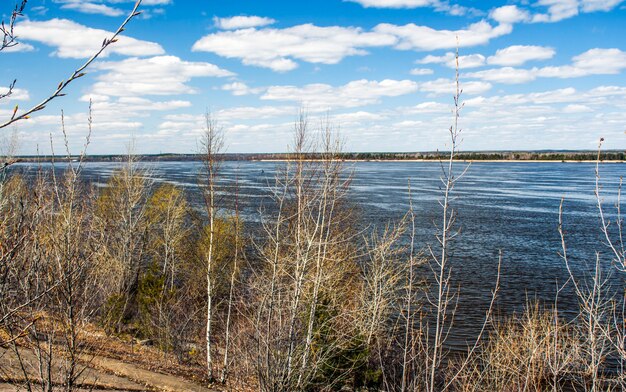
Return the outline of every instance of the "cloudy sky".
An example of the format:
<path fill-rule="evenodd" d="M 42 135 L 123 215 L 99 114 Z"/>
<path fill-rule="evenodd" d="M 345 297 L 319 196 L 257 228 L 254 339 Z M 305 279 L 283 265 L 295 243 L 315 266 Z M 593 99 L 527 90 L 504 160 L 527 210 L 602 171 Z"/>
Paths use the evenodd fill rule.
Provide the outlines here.
<path fill-rule="evenodd" d="M 626 148 L 626 0 L 319 0 L 315 1 L 257 0 L 143 0 L 141 16 L 133 20 L 122 37 L 61 97 L 39 114 L 15 126 L 20 142 L 20 153 L 50 152 L 50 133 L 56 145 L 60 145 L 60 114 L 63 109 L 72 148 L 80 150 L 86 130 L 88 102 L 93 101 L 93 134 L 90 154 L 123 152 L 131 137 L 139 153 L 196 152 L 204 112 L 209 110 L 225 132 L 229 152 L 274 152 L 286 150 L 299 109 L 307 111 L 312 128 L 328 117 L 346 140 L 347 151 L 424 151 L 445 148 L 446 131 L 451 122 L 455 50 L 458 36 L 464 107 L 461 120 L 464 150 L 535 149 L 594 149 L 600 136 L 607 140 L 606 148 Z M 1 54 L 0 86 L 4 89 L 16 77 L 18 86 L 11 98 L 0 101 L 0 115 L 7 118 L 16 104 L 23 109 L 40 101 L 98 48 L 104 38 L 111 35 L 133 6 L 134 0 L 30 0 L 23 18 L 15 25 L 20 44 Z M 11 1 L 2 1 L 4 19 L 11 12 Z"/>

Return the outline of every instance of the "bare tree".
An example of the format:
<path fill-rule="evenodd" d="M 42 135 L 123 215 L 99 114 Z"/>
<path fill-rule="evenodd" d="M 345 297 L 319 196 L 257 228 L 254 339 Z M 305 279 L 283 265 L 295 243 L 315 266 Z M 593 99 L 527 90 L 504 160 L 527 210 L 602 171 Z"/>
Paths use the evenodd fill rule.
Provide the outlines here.
<path fill-rule="evenodd" d="M 58 178 L 54 169 L 54 160 L 52 171 L 52 183 L 54 198 L 54 208 L 51 212 L 49 255 L 53 274 L 52 280 L 61 283 L 53 293 L 53 302 L 49 307 L 58 319 L 60 332 L 63 337 L 63 383 L 65 391 L 73 391 L 76 387 L 76 381 L 86 368 L 78 363 L 84 348 L 80 346 L 81 334 L 81 322 L 86 320 L 93 288 L 89 284 L 89 271 L 97 250 L 94 245 L 92 229 L 88 195 L 81 190 L 80 177 L 84 158 L 90 142 L 93 123 L 90 104 L 88 122 L 88 132 L 83 150 L 81 152 L 77 163 L 72 162 L 72 156 L 69 149 L 69 141 L 66 131 L 63 113 L 61 117 L 62 129 L 66 150 L 67 167 L 62 178 Z"/>
<path fill-rule="evenodd" d="M 463 175 L 464 171 L 457 176 L 454 171 L 454 162 L 457 151 L 461 130 L 459 126 L 460 113 L 463 106 L 460 100 L 462 91 L 460 87 L 459 74 L 459 56 L 457 49 L 455 58 L 456 68 L 454 104 L 453 115 L 453 124 L 449 129 L 449 157 L 446 163 L 446 167 L 442 166 L 442 175 L 441 180 L 443 187 L 443 197 L 440 203 L 442 210 L 442 217 L 441 224 L 438 228 L 437 240 L 439 245 L 437 250 L 428 248 L 434 264 L 433 269 L 435 273 L 435 290 L 434 297 L 430 298 L 433 308 L 435 323 L 433 330 L 433 339 L 428 356 L 429 379 L 427 385 L 430 392 L 437 390 L 436 374 L 443 357 L 443 348 L 450 326 L 451 311 L 449 307 L 454 298 L 450 285 L 451 270 L 449 263 L 450 242 L 456 237 L 457 233 L 454 229 L 456 214 L 455 210 L 451 207 L 452 193 L 455 185 Z"/>
<path fill-rule="evenodd" d="M 235 178 L 234 201 L 234 214 L 233 218 L 234 242 L 234 254 L 232 264 L 232 268 L 229 285 L 229 291 L 227 303 L 227 313 L 226 317 L 224 351 L 223 365 L 220 380 L 221 383 L 226 383 L 229 372 L 230 364 L 229 359 L 231 340 L 231 328 L 233 312 L 236 280 L 240 269 L 240 259 L 242 251 L 242 223 L 240 214 L 239 197 L 239 184 L 238 177 Z"/>
<path fill-rule="evenodd" d="M 103 318 L 108 321 L 104 323 L 120 332 L 124 323 L 131 320 L 136 309 L 136 299 L 140 275 L 142 271 L 146 241 L 146 202 L 151 184 L 148 173 L 139 167 L 138 159 L 133 150 L 132 141 L 128 147 L 126 162 L 108 181 L 107 186 L 99 193 L 96 205 L 95 217 L 105 245 L 101 247 L 97 266 L 96 279 L 101 285 L 107 306 L 105 306 Z"/>
<path fill-rule="evenodd" d="M 214 366 L 212 352 L 213 352 L 212 339 L 212 320 L 214 316 L 214 306 L 213 299 L 215 288 L 215 271 L 216 223 L 218 210 L 217 189 L 217 182 L 220 172 L 221 163 L 219 155 L 224 147 L 223 135 L 222 131 L 209 113 L 205 113 L 205 127 L 202 141 L 201 142 L 204 168 L 202 180 L 203 182 L 203 194 L 205 207 L 208 217 L 208 248 L 204 254 L 204 260 L 206 264 L 206 299 L 207 303 L 206 314 L 206 359 L 207 375 L 209 382 L 214 382 Z"/>

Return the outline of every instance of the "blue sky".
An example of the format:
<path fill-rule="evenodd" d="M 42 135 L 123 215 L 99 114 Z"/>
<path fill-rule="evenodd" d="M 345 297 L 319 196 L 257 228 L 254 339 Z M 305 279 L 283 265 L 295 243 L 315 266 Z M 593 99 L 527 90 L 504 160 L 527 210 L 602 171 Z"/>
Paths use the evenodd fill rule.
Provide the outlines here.
<path fill-rule="evenodd" d="M 557 149 L 594 149 L 600 137 L 606 138 L 606 148 L 626 148 L 626 0 L 517 0 L 488 1 L 466 0 L 351 0 L 285 1 L 143 0 L 142 15 L 131 22 L 123 36 L 61 97 L 39 114 L 3 132 L 17 134 L 21 154 L 49 153 L 51 133 L 56 148 L 61 149 L 60 114 L 63 109 L 72 150 L 79 152 L 86 132 L 88 101 L 92 99 L 94 124 L 90 154 L 124 152 L 132 139 L 137 153 L 196 152 L 203 125 L 203 113 L 208 109 L 225 132 L 229 152 L 276 152 L 286 150 L 291 138 L 291 129 L 301 107 L 306 111 L 314 130 L 325 117 L 342 133 L 349 151 L 426 151 L 446 148 L 446 133 L 452 119 L 453 55 L 458 35 L 464 106 L 461 121 L 464 150 Z M 15 104 L 26 109 L 42 99 L 98 48 L 103 39 L 112 33 L 133 7 L 133 0 L 30 0 L 15 29 L 20 45 L 1 53 L 0 88 L 5 89 L 15 77 L 18 82 L 13 96 L 0 102 L 0 116 L 9 117 Z M 11 11 L 10 2 L 3 2 L 5 20 Z"/>

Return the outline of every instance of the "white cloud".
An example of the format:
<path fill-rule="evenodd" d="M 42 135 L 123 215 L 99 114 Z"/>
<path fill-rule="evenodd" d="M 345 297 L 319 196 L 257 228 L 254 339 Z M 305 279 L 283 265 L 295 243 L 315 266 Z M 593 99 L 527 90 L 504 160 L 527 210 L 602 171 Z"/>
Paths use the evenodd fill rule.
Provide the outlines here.
<path fill-rule="evenodd" d="M 592 75 L 601 75 L 618 74 L 626 69 L 626 53 L 616 48 L 606 49 L 594 48 L 574 57 L 571 65 L 557 66 L 535 67 L 531 69 L 524 69 L 508 67 L 493 69 L 472 73 L 468 73 L 466 77 L 477 78 L 488 81 L 507 84 L 517 84 L 531 82 L 539 77 L 546 78 L 559 78 L 564 79 L 569 78 L 582 77 Z"/>
<path fill-rule="evenodd" d="M 581 7 L 584 12 L 607 11 L 611 10 L 624 1 L 622 0 L 581 0 Z"/>
<path fill-rule="evenodd" d="M 136 121 L 127 121 L 119 119 L 109 118 L 98 118 L 94 117 L 94 121 L 92 127 L 94 131 L 94 136 L 104 136 L 97 131 L 128 131 L 137 129 L 143 126 L 142 122 Z M 56 133 L 61 129 L 61 117 L 58 115 L 40 115 L 33 117 L 26 122 L 27 126 L 31 128 L 38 128 L 44 126 L 49 130 L 45 133 L 51 132 Z M 64 119 L 66 130 L 72 140 L 76 140 L 76 132 L 84 133 L 87 129 L 87 116 L 84 114 L 65 114 Z"/>
<path fill-rule="evenodd" d="M 453 95 L 456 90 L 456 86 L 455 81 L 450 79 L 441 78 L 435 80 L 422 83 L 419 87 L 420 91 L 426 92 L 432 95 L 440 95 L 444 94 Z M 475 94 L 481 94 L 491 89 L 492 84 L 480 81 L 469 81 L 461 83 L 461 88 L 464 94 L 474 95 Z"/>
<path fill-rule="evenodd" d="M 509 24 L 513 24 L 530 20 L 530 14 L 528 11 L 521 9 L 514 5 L 508 5 L 493 9 L 490 13 L 491 18 L 499 23 Z"/>
<path fill-rule="evenodd" d="M 474 68 L 483 66 L 487 64 L 493 65 L 512 66 L 521 65 L 528 61 L 537 60 L 545 60 L 553 57 L 555 53 L 554 49 L 540 46 L 524 45 L 515 45 L 506 48 L 500 49 L 492 56 L 486 57 L 481 54 L 472 54 L 459 56 L 459 69 L 465 69 Z M 417 61 L 418 64 L 442 64 L 452 69 L 456 68 L 455 53 L 449 52 L 441 56 L 429 55 Z"/>
<path fill-rule="evenodd" d="M 197 92 L 194 88 L 186 84 L 194 77 L 224 77 L 233 76 L 231 72 L 220 68 L 213 64 L 202 62 L 188 62 L 174 56 L 159 56 L 150 58 L 131 58 L 115 62 L 102 62 L 95 64 L 94 68 L 108 72 L 99 76 L 92 89 L 93 93 L 98 95 L 117 96 L 166 95 L 191 94 Z"/>
<path fill-rule="evenodd" d="M 571 104 L 566 106 L 563 110 L 563 112 L 568 114 L 581 113 L 586 113 L 593 112 L 593 109 L 586 105 L 576 104 Z"/>
<path fill-rule="evenodd" d="M 247 28 L 260 27 L 270 25 L 275 23 L 276 21 L 273 19 L 265 17 L 253 16 L 235 16 L 227 18 L 214 17 L 214 22 L 215 26 L 221 29 L 227 30 L 242 29 Z"/>
<path fill-rule="evenodd" d="M 120 97 L 116 99 L 109 98 L 111 97 L 94 94 L 86 94 L 80 98 L 81 101 L 86 102 L 92 101 L 92 109 L 95 117 L 101 116 L 104 118 L 127 118 L 145 115 L 147 112 L 162 111 L 170 111 L 183 108 L 187 108 L 192 106 L 191 102 L 183 100 L 155 101 L 140 97 Z"/>
<path fill-rule="evenodd" d="M 403 9 L 409 9 L 427 7 L 432 7 L 435 11 L 448 13 L 455 16 L 464 15 L 468 13 L 478 13 L 477 10 L 470 8 L 461 6 L 457 4 L 451 5 L 447 0 L 345 0 L 343 1 L 357 3 L 366 8 L 380 8 Z"/>
<path fill-rule="evenodd" d="M 229 91 L 235 96 L 241 96 L 253 94 L 257 94 L 261 93 L 264 89 L 256 88 L 251 88 L 244 83 L 240 82 L 232 82 L 234 83 L 225 84 L 221 86 L 221 90 Z"/>
<path fill-rule="evenodd" d="M 400 50 L 411 50 L 424 51 L 460 47 L 474 46 L 487 43 L 492 39 L 512 32 L 512 24 L 502 24 L 494 26 L 483 20 L 464 29 L 456 30 L 438 30 L 425 26 L 410 24 L 402 26 L 390 24 L 379 24 L 368 32 L 360 28 L 335 26 L 323 27 L 308 24 L 282 29 L 269 28 L 261 29 L 250 28 L 231 31 L 222 31 L 204 36 L 193 45 L 193 50 L 211 52 L 223 57 L 241 59 L 244 64 L 264 67 L 281 72 L 293 70 L 298 67 L 296 60 L 325 64 L 335 64 L 349 56 L 366 55 L 368 48 L 392 46 Z"/>
<path fill-rule="evenodd" d="M 9 53 L 26 52 L 30 52 L 35 50 L 34 46 L 31 45 L 27 43 L 18 42 L 18 44 L 17 45 L 9 46 L 2 50 L 3 53 Z"/>
<path fill-rule="evenodd" d="M 124 15 L 126 12 L 120 9 L 108 6 L 108 5 L 82 1 L 78 0 L 74 0 L 66 3 L 61 6 L 62 9 L 68 9 L 77 11 L 82 13 L 91 14 L 98 14 L 108 16 L 116 17 Z"/>
<path fill-rule="evenodd" d="M 539 46 L 525 45 L 515 45 L 509 47 L 497 50 L 495 54 L 487 59 L 487 62 L 492 65 L 511 66 L 516 66 L 524 64 L 526 62 L 536 60 L 546 60 L 552 58 L 556 53 L 553 48 Z"/>
<path fill-rule="evenodd" d="M 623 126 L 626 116 L 618 104 L 626 98 L 626 87 L 603 86 L 585 91 L 568 88 L 531 93 L 472 98 L 465 101 L 466 109 L 462 117 L 463 127 L 472 134 L 472 138 L 466 134 L 465 140 L 480 148 L 524 149 L 567 148 L 592 148 L 600 136 L 610 138 L 616 145 L 623 137 Z M 465 148 L 476 148 L 466 144 Z"/>
<path fill-rule="evenodd" d="M 432 101 L 427 101 L 429 102 L 424 102 L 409 108 L 402 108 L 400 113 L 420 114 L 431 113 L 435 113 L 439 114 L 444 113 L 451 113 L 451 108 L 450 104 L 446 104 Z"/>
<path fill-rule="evenodd" d="M 326 84 L 310 84 L 303 87 L 287 86 L 271 86 L 261 98 L 262 100 L 293 101 L 301 103 L 307 109 L 324 109 L 355 107 L 378 103 L 382 97 L 395 97 L 418 91 L 418 83 L 408 80 L 392 80 L 372 81 L 363 79 L 350 82 L 342 86 L 336 87 Z"/>
<path fill-rule="evenodd" d="M 56 48 L 55 55 L 64 58 L 87 58 L 94 54 L 100 47 L 103 39 L 112 37 L 113 33 L 103 30 L 91 28 L 66 19 L 53 19 L 46 21 L 26 21 L 18 23 L 15 28 L 16 35 L 23 40 L 40 42 Z M 148 56 L 164 54 L 164 50 L 159 44 L 152 42 L 139 40 L 125 36 L 121 36 L 118 41 L 111 45 L 103 54 L 104 57 L 109 53 L 131 56 Z"/>
<path fill-rule="evenodd" d="M 429 55 L 418 61 L 415 63 L 422 64 L 443 64 L 448 67 L 453 69 L 456 68 L 456 56 L 454 52 L 449 52 L 441 56 Z M 471 54 L 469 55 L 459 56 L 459 68 L 463 69 L 479 67 L 485 65 L 485 57 L 480 54 Z"/>
<path fill-rule="evenodd" d="M 577 15 L 581 12 L 586 13 L 602 11 L 605 12 L 610 11 L 623 2 L 623 0 L 538 0 L 535 4 L 535 6 L 546 7 L 546 13 L 541 13 L 533 15 L 532 20 L 534 22 L 557 22 Z"/>
<path fill-rule="evenodd" d="M 428 51 L 440 49 L 447 49 L 459 47 L 467 47 L 485 44 L 494 38 L 506 35 L 512 32 L 512 25 L 508 24 L 501 24 L 494 26 L 484 20 L 479 22 L 472 24 L 465 29 L 455 30 L 438 30 L 425 26 L 421 26 L 413 24 L 409 24 L 402 26 L 384 23 L 376 26 L 373 31 L 380 34 L 396 36 L 398 40 L 394 47 L 400 50 L 405 50 Z"/>
<path fill-rule="evenodd" d="M 204 36 L 193 45 L 192 51 L 200 51 L 211 52 L 226 58 L 240 58 L 244 64 L 265 67 L 277 71 L 287 71 L 295 69 L 299 65 L 293 60 L 300 60 L 312 63 L 335 64 L 347 56 L 362 55 L 368 54 L 363 48 L 386 46 L 393 45 L 397 41 L 393 35 L 371 32 L 364 32 L 361 28 L 332 26 L 328 27 L 320 27 L 310 24 L 305 24 L 283 29 L 246 29 L 231 31 L 222 31 Z"/>
<path fill-rule="evenodd" d="M 375 121 L 379 121 L 383 120 L 387 118 L 386 116 L 379 113 L 375 113 L 364 111 L 358 111 L 354 112 L 344 113 L 332 115 L 329 120 L 331 124 L 336 124 L 337 126 L 358 124 Z"/>
<path fill-rule="evenodd" d="M 591 106 L 603 106 L 611 102 L 616 102 L 621 97 L 626 97 L 626 87 L 616 86 L 601 86 L 585 91 L 579 91 L 572 87 L 567 88 L 522 94 L 515 94 L 486 97 L 478 97 L 465 100 L 465 106 L 487 107 L 491 107 L 495 105 L 503 106 L 535 104 L 533 105 L 576 104 Z"/>
<path fill-rule="evenodd" d="M 358 3 L 364 7 L 379 8 L 408 8 L 431 7 L 437 5 L 440 3 L 438 0 L 346 0 L 348 1 Z"/>
<path fill-rule="evenodd" d="M 547 14 L 538 14 L 534 16 L 534 22 L 555 22 L 575 16 L 578 14 L 579 0 L 539 0 L 535 5 L 547 7 Z"/>
<path fill-rule="evenodd" d="M 173 0 L 143 0 L 141 4 L 143 6 L 149 6 L 166 5 L 171 4 Z M 112 4 L 136 3 L 136 0 L 100 0 L 97 2 L 104 2 Z"/>
<path fill-rule="evenodd" d="M 476 78 L 491 82 L 507 84 L 519 84 L 529 82 L 535 80 L 537 75 L 535 70 L 531 70 L 508 67 L 504 67 L 502 68 L 492 69 L 466 74 L 465 76 L 472 78 Z"/>
<path fill-rule="evenodd" d="M 28 90 L 17 88 L 13 88 L 11 95 L 1 100 L 0 99 L 0 103 L 4 103 L 12 100 L 16 100 L 25 101 L 30 99 L 30 98 Z M 7 87 L 0 86 L 0 95 L 2 95 L 6 94 L 9 90 L 9 88 Z"/>
<path fill-rule="evenodd" d="M 220 110 L 214 114 L 217 119 L 226 121 L 231 120 L 255 120 L 289 116 L 296 116 L 298 112 L 298 108 L 295 106 L 261 106 L 259 107 L 237 107 Z"/>
<path fill-rule="evenodd" d="M 599 48 L 594 48 L 572 58 L 573 62 L 571 67 L 556 67 L 555 72 L 563 71 L 563 76 L 554 75 L 557 77 L 570 77 L 567 72 L 572 72 L 572 76 L 583 76 L 597 74 L 617 74 L 626 68 L 626 52 L 616 48 L 605 49 Z M 552 71 L 553 67 L 547 67 L 542 70 L 545 72 L 549 69 Z"/>
<path fill-rule="evenodd" d="M 412 68 L 410 72 L 411 75 L 418 76 L 430 75 L 434 73 L 435 72 L 431 69 L 427 68 Z"/>

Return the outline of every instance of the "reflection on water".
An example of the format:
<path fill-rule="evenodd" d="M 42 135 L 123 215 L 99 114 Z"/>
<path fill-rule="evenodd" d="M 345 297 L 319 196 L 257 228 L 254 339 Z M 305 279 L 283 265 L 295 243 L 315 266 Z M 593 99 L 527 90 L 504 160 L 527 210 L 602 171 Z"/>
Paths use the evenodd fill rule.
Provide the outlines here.
<path fill-rule="evenodd" d="M 580 265 L 594 260 L 596 250 L 610 259 L 606 248 L 602 243 L 594 194 L 594 163 L 533 163 L 523 162 L 473 163 L 455 190 L 453 205 L 457 210 L 461 233 L 453 246 L 452 259 L 455 284 L 461 287 L 457 327 L 452 340 L 460 344 L 480 324 L 494 283 L 499 251 L 503 253 L 502 277 L 498 308 L 502 314 L 521 310 L 528 299 L 537 299 L 553 303 L 556 288 L 568 279 L 560 255 L 560 239 L 557 231 L 559 203 L 564 197 L 565 225 L 571 258 Z M 408 209 L 407 183 L 410 178 L 418 222 L 417 241 L 424 246 L 435 243 L 433 221 L 439 220 L 440 209 L 437 201 L 441 195 L 441 168 L 438 162 L 361 162 L 347 164 L 353 175 L 351 196 L 362 208 L 363 224 L 382 225 L 391 220 L 400 218 Z M 239 185 L 239 198 L 244 218 L 252 222 L 257 221 L 259 208 L 268 202 L 268 184 L 272 184 L 278 164 L 271 162 L 226 162 L 223 166 L 223 185 L 233 185 L 236 178 Z M 189 189 L 197 197 L 198 172 L 202 165 L 197 162 L 142 163 L 156 182 L 169 182 Z M 626 167 L 621 164 L 601 165 L 604 198 L 607 207 L 612 209 L 616 199 L 619 179 Z M 87 163 L 83 174 L 90 181 L 103 185 L 119 163 Z M 558 307 L 565 311 L 576 309 L 574 296 L 563 294 Z M 35 166 L 17 165 L 24 170 L 33 170 Z M 613 277 L 617 285 L 623 283 L 623 277 Z"/>

